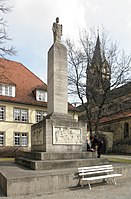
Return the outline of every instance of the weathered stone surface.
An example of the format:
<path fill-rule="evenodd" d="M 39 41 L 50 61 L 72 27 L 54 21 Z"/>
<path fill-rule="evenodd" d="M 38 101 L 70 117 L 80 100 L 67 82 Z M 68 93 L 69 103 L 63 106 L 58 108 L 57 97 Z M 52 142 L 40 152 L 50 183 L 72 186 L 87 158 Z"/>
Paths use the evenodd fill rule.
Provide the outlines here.
<path fill-rule="evenodd" d="M 52 153 L 44 152 L 36 152 L 32 151 L 34 152 L 26 152 L 24 153 L 24 157 L 19 157 L 15 159 L 15 162 L 18 164 L 31 169 L 36 170 L 43 170 L 56 169 L 71 168 L 75 168 L 81 166 L 85 166 L 89 165 L 94 164 L 99 160 L 97 159 L 96 158 L 96 153 L 94 152 L 84 152 L 74 153 L 70 152 L 66 153 L 58 153 L 50 152 Z"/>
<path fill-rule="evenodd" d="M 48 114 L 51 114 L 55 112 L 58 113 L 62 113 L 67 114 L 68 110 L 68 104 L 67 85 L 67 52 L 66 47 L 62 44 L 57 42 L 52 45 L 53 46 L 49 49 L 48 56 Z"/>
<path fill-rule="evenodd" d="M 23 166 L 33 170 L 45 170 L 58 169 L 62 169 L 75 168 L 79 167 L 83 166 L 82 167 L 90 165 L 100 164 L 104 164 L 102 163 L 106 160 L 103 160 L 99 161 L 98 159 L 94 158 L 91 157 L 94 156 L 90 153 L 89 157 L 86 160 L 85 158 L 77 159 L 79 158 L 75 159 L 67 159 L 63 160 L 65 159 L 57 160 L 32 160 L 25 158 L 16 158 L 15 162 Z M 108 162 L 109 161 L 105 162 L 108 163 Z"/>
<path fill-rule="evenodd" d="M 33 152 L 25 152 L 23 156 L 25 158 L 27 158 L 31 160 L 31 159 L 34 160 L 45 160 L 43 161 L 50 160 L 66 160 L 70 159 L 68 160 L 75 159 L 84 159 L 95 158 L 96 156 L 97 155 L 93 152 L 94 153 L 90 152 L 80 152 L 76 153 L 70 152 L 72 153 L 68 152 L 70 153 L 60 153 L 62 152 L 57 153 L 51 152 L 52 153 L 44 152 L 37 152 L 31 151 Z"/>
<path fill-rule="evenodd" d="M 86 150 L 85 142 L 86 136 L 86 127 L 84 123 L 82 122 L 78 122 L 75 120 L 70 119 L 67 114 L 54 114 L 56 115 L 52 115 L 49 117 L 45 118 L 40 122 L 32 126 L 32 134 L 33 132 L 32 139 L 32 151 L 51 152 L 56 152 L 54 153 L 61 152 L 81 152 Z M 60 134 L 58 139 L 57 141 L 57 137 L 58 129 Z M 36 136 L 35 134 L 34 132 L 36 132 Z M 42 140 L 39 139 L 41 138 Z"/>

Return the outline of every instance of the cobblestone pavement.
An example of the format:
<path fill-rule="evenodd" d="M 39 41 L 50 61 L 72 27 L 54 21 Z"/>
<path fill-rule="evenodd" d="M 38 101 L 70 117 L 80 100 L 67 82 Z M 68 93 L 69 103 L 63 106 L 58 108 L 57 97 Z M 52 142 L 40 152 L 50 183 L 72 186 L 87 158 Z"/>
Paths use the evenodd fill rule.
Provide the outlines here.
<path fill-rule="evenodd" d="M 88 187 L 80 188 L 68 189 L 59 191 L 54 193 L 50 193 L 33 195 L 20 196 L 10 197 L 5 197 L 2 193 L 0 190 L 0 199 L 89 199 L 87 198 L 92 199 L 131 199 L 131 187 L 130 189 L 131 183 L 131 178 L 129 179 L 125 179 L 117 180 L 117 184 L 116 186 L 110 183 L 111 184 L 104 184 L 91 187 L 93 188 L 90 191 Z"/>

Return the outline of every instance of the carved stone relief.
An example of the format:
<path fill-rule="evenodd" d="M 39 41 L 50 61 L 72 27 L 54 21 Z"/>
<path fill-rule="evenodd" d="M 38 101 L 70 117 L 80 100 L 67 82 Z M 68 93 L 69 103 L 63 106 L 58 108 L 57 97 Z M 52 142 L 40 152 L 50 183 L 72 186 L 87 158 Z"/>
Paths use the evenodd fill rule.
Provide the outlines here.
<path fill-rule="evenodd" d="M 42 128 L 38 128 L 38 129 L 33 130 L 32 135 L 32 144 L 35 145 L 42 145 L 43 143 L 43 133 Z"/>
<path fill-rule="evenodd" d="M 82 144 L 81 133 L 81 129 L 76 128 L 72 128 L 59 126 L 60 127 L 53 127 L 53 144 L 77 144 L 75 145 L 79 144 Z"/>

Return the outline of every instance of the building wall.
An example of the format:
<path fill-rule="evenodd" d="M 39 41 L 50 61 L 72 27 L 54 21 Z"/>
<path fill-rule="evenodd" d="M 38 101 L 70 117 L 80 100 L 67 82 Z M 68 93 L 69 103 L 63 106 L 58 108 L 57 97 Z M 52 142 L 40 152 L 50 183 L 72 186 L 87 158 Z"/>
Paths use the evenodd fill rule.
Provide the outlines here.
<path fill-rule="evenodd" d="M 0 106 L 4 106 L 5 108 L 5 119 L 4 121 L 0 121 L 0 132 L 5 132 L 5 139 L 4 146 L 14 146 L 14 132 L 25 133 L 29 134 L 28 135 L 28 146 L 25 148 L 30 149 L 31 145 L 31 126 L 36 123 L 36 111 L 43 111 L 47 112 L 47 108 L 46 107 L 34 106 L 25 105 L 21 104 L 11 103 L 4 102 L 0 102 Z M 17 122 L 13 120 L 13 112 L 14 108 L 27 109 L 28 111 L 28 122 Z M 78 116 L 76 112 L 70 111 L 69 113 L 72 117 L 73 118 L 77 121 L 78 121 Z"/>
<path fill-rule="evenodd" d="M 109 129 L 112 133 L 113 131 L 113 151 L 117 153 L 131 153 L 131 117 L 127 118 L 122 120 L 122 119 L 117 121 L 113 121 L 109 123 L 105 124 L 102 124 L 100 127 L 101 130 L 104 131 L 109 131 Z M 124 124 L 127 123 L 129 124 L 129 136 L 125 138 L 124 137 Z"/>
<path fill-rule="evenodd" d="M 31 125 L 35 123 L 36 123 L 36 110 L 46 111 L 48 110 L 44 107 L 32 106 L 19 104 L 13 103 L 15 104 L 9 103 L 0 102 L 0 106 L 4 106 L 5 108 L 5 121 L 0 121 L 0 132 L 5 132 L 5 146 L 14 146 L 14 132 L 16 132 L 23 133 L 23 132 L 28 134 L 28 147 L 26 148 L 30 148 L 31 146 Z M 19 122 L 13 121 L 13 112 L 14 108 L 28 109 L 28 122 Z"/>
<path fill-rule="evenodd" d="M 129 139 L 131 139 L 131 118 L 127 118 L 129 119 L 125 119 L 117 121 L 113 121 L 109 123 L 105 124 L 101 124 L 100 126 L 100 130 L 101 129 L 104 131 L 112 131 L 113 133 L 113 138 L 114 142 L 119 141 L 124 139 L 124 125 L 125 123 L 129 123 Z"/>
<path fill-rule="evenodd" d="M 6 132 L 5 133 L 5 146 L 14 146 L 14 132 L 24 133 L 22 132 L 24 132 L 28 134 L 28 147 L 30 147 L 30 132 L 31 124 L 24 124 L 14 123 L 14 124 L 10 122 L 1 122 L 0 127 L 0 131 Z"/>

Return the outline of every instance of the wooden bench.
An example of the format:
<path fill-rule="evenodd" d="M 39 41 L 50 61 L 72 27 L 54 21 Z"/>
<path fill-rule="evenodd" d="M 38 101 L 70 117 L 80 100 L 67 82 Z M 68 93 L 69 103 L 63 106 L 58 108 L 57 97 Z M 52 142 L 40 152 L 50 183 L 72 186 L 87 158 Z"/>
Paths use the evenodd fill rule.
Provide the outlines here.
<path fill-rule="evenodd" d="M 114 170 L 112 165 L 102 165 L 100 166 L 96 166 L 82 167 L 78 168 L 79 182 L 79 183 L 82 187 L 84 185 L 80 183 L 86 181 L 88 185 L 90 190 L 91 190 L 91 184 L 89 184 L 93 181 L 99 180 L 102 179 L 102 180 L 107 182 L 108 184 L 108 179 L 111 178 L 116 186 L 116 182 L 115 177 L 118 177 L 123 175 L 121 174 L 114 173 Z"/>

